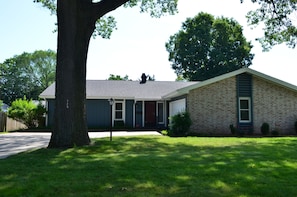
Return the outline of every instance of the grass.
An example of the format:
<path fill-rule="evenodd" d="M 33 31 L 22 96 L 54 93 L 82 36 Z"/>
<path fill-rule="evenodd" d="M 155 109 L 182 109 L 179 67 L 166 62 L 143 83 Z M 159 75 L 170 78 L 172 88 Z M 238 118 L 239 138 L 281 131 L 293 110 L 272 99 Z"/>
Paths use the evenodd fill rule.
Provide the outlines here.
<path fill-rule="evenodd" d="M 93 146 L 63 150 L 55 150 L 41 149 L 36 151 L 19 154 L 0 161 L 0 196 L 216 196 L 241 197 L 258 196 L 297 196 L 297 190 L 296 186 L 297 180 L 297 138 L 201 138 L 176 138 L 148 136 L 146 137 L 115 137 L 113 142 L 109 142 L 107 138 L 93 140 Z"/>

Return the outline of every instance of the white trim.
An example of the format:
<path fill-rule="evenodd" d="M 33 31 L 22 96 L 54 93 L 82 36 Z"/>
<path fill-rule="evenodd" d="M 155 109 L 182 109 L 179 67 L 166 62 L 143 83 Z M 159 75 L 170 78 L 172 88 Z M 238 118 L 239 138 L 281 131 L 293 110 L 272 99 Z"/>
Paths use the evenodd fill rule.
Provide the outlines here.
<path fill-rule="evenodd" d="M 157 124 L 165 124 L 165 103 L 162 101 L 157 101 L 156 104 L 156 112 Z M 163 107 L 163 118 L 162 116 L 163 122 L 159 122 L 159 108 L 158 104 L 162 104 L 163 105 L 162 109 Z"/>
<path fill-rule="evenodd" d="M 250 123 L 251 121 L 251 98 L 249 97 L 239 97 L 238 100 L 238 107 L 239 119 L 239 123 Z M 244 110 L 246 109 L 241 109 L 240 102 L 242 100 L 247 100 L 248 102 L 248 109 Z M 241 120 L 241 111 L 248 111 L 248 116 L 249 114 L 248 120 Z"/>
<path fill-rule="evenodd" d="M 236 76 L 243 73 L 247 73 L 252 75 L 263 79 L 274 83 L 284 87 L 290 89 L 294 91 L 297 91 L 297 86 L 294 85 L 278 79 L 267 75 L 249 68 L 242 68 L 232 72 L 221 75 L 204 81 L 196 83 L 196 84 L 188 86 L 184 88 L 179 89 L 175 91 L 163 96 L 162 98 L 165 99 L 169 99 L 173 97 L 177 97 L 182 95 L 187 94 L 192 90 L 198 88 L 217 82 L 228 78 Z"/>
<path fill-rule="evenodd" d="M 121 120 L 125 122 L 126 102 L 125 100 L 114 100 L 114 103 L 112 107 L 112 124 L 114 127 L 114 121 L 121 121 Z M 117 103 L 121 103 L 122 105 L 122 119 L 116 119 L 116 105 Z"/>

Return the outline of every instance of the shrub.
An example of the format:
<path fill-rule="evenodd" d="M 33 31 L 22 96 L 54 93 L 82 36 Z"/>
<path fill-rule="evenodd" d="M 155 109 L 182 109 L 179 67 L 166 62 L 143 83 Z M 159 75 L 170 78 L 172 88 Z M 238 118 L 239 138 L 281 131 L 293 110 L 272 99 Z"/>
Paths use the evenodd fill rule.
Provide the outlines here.
<path fill-rule="evenodd" d="M 186 136 L 189 131 L 190 127 L 192 123 L 190 116 L 188 112 L 182 112 L 170 117 L 171 122 L 169 132 L 168 130 L 168 135 L 170 136 L 174 136 L 178 137 L 182 136 Z"/>
<path fill-rule="evenodd" d="M 233 135 L 237 134 L 237 130 L 232 123 L 231 125 L 230 123 L 229 127 L 232 135 L 233 133 Z"/>
<path fill-rule="evenodd" d="M 32 100 L 27 100 L 24 96 L 24 99 L 18 99 L 12 102 L 11 107 L 9 107 L 8 112 L 8 116 L 15 119 L 20 121 L 30 128 L 34 127 L 38 127 L 39 123 L 43 116 L 46 111 L 44 107 L 40 104 L 36 105 Z"/>
<path fill-rule="evenodd" d="M 161 133 L 162 135 L 167 136 L 168 135 L 168 131 L 166 130 L 162 130 Z"/>
<path fill-rule="evenodd" d="M 264 135 L 268 135 L 269 133 L 269 124 L 267 123 L 263 123 L 261 127 L 261 133 Z"/>

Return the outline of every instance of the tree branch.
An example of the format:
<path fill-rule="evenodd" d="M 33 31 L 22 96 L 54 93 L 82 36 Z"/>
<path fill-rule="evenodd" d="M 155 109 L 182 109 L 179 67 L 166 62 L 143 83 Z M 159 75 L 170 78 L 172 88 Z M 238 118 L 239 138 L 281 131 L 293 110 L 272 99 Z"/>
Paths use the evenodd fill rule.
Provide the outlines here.
<path fill-rule="evenodd" d="M 96 20 L 100 18 L 106 14 L 116 9 L 124 4 L 130 0 L 101 0 L 100 2 L 94 3 L 93 2 L 93 6 L 94 4 L 92 12 L 95 19 Z"/>

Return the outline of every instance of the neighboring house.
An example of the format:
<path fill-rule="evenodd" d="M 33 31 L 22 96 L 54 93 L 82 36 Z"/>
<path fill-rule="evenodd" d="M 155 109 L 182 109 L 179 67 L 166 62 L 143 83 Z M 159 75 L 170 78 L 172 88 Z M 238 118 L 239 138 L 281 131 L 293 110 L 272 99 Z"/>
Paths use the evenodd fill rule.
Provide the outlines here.
<path fill-rule="evenodd" d="M 190 114 L 192 122 L 191 131 L 200 133 L 215 134 L 230 134 L 229 126 L 232 124 L 241 131 L 259 133 L 261 125 L 266 122 L 270 125 L 271 129 L 277 129 L 282 134 L 294 134 L 294 124 L 297 119 L 297 87 L 293 85 L 248 68 L 244 68 L 201 82 L 167 82 L 149 81 L 143 84 L 135 81 L 87 81 L 87 118 L 89 128 L 107 128 L 110 124 L 110 107 L 108 99 L 112 98 L 116 100 L 112 108 L 112 112 L 113 126 L 118 121 L 122 121 L 127 127 L 136 128 L 163 128 L 169 125 L 168 117 L 186 109 Z M 52 85 L 43 92 L 40 97 L 46 99 L 48 110 L 48 125 L 53 125 L 54 96 L 55 94 L 54 85 Z"/>

